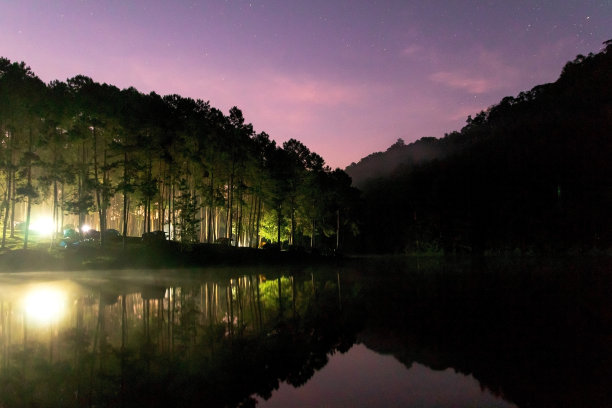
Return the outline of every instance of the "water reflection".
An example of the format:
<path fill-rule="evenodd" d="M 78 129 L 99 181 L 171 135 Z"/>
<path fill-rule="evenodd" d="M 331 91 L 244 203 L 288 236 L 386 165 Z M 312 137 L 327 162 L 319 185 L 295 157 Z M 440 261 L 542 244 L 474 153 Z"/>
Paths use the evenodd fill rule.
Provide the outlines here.
<path fill-rule="evenodd" d="M 36 325 L 44 325 L 51 324 L 61 319 L 64 315 L 66 303 L 66 294 L 61 288 L 46 285 L 32 288 L 25 295 L 23 302 L 24 314 L 28 321 Z"/>
<path fill-rule="evenodd" d="M 73 275 L 69 283 L 53 279 L 58 277 L 49 274 L 37 279 L 27 275 L 4 277 L 0 290 L 0 343 L 2 348 L 0 382 L 0 406 L 82 406 L 119 404 L 125 406 L 186 406 L 203 401 L 214 406 L 232 406 L 251 401 L 250 395 L 256 392 L 269 393 L 278 383 L 277 376 L 298 383 L 306 381 L 316 369 L 325 364 L 325 355 L 342 335 L 344 326 L 337 321 L 338 290 L 333 281 L 321 280 L 313 274 L 288 275 L 280 274 L 249 274 L 217 279 L 181 274 L 128 275 L 119 273 Z M 319 321 L 332 330 L 318 330 Z M 303 359 L 312 359 L 310 366 L 303 366 Z"/>
<path fill-rule="evenodd" d="M 282 384 L 279 389 L 273 392 L 272 398 L 267 401 L 259 399 L 259 406 L 266 408 L 283 407 L 315 407 L 319 406 L 334 407 L 416 407 L 463 408 L 472 407 L 509 408 L 515 406 L 493 395 L 490 391 L 483 389 L 473 377 L 457 373 L 451 369 L 437 371 L 420 364 L 414 364 L 408 369 L 392 356 L 383 356 L 372 351 L 362 344 L 354 345 L 346 354 L 336 354 L 331 357 L 329 363 L 310 381 L 302 387 L 295 388 L 287 384 Z"/>
<path fill-rule="evenodd" d="M 605 267 L 562 269 L 536 267 L 502 269 L 440 265 L 368 264 L 362 262 L 341 267 L 269 272 L 250 269 L 197 272 L 97 272 L 93 274 L 53 275 L 18 274 L 0 276 L 0 406 L 251 406 L 260 401 L 273 404 L 325 395 L 317 384 L 331 384 L 339 397 L 344 389 L 356 389 L 370 397 L 388 395 L 392 405 L 444 406 L 439 398 L 460 401 L 466 394 L 476 399 L 475 405 L 504 406 L 503 398 L 519 406 L 608 406 L 612 401 L 608 385 L 612 375 L 610 283 Z M 406 399 L 397 380 L 411 377 L 414 400 Z M 427 400 L 422 392 L 428 389 L 439 400 Z M 287 385 L 300 388 L 301 395 L 288 391 Z"/>

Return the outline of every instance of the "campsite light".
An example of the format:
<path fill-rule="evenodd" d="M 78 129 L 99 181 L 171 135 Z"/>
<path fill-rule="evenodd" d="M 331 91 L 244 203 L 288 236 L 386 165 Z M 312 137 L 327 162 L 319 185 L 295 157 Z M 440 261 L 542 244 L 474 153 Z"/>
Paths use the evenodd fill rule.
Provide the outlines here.
<path fill-rule="evenodd" d="M 41 235 L 49 236 L 53 233 L 54 229 L 54 223 L 52 217 L 39 217 L 32 222 L 29 227 L 29 230 L 37 233 Z"/>

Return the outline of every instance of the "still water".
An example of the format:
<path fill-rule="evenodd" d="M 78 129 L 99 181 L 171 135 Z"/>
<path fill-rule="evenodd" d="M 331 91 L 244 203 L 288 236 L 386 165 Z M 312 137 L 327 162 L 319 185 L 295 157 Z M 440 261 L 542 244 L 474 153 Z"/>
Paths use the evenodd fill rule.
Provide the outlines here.
<path fill-rule="evenodd" d="M 452 262 L 412 259 L 363 259 L 333 267 L 235 268 L 182 271 L 99 271 L 87 273 L 21 273 L 0 275 L 0 407 L 173 406 L 352 407 L 612 407 L 612 327 L 610 261 L 532 261 L 521 264 Z"/>
<path fill-rule="evenodd" d="M 410 367 L 406 367 L 393 356 L 380 354 L 369 349 L 364 344 L 356 344 L 348 352 L 331 356 L 327 365 L 323 368 L 303 387 L 295 388 L 286 383 L 281 385 L 268 401 L 260 400 L 258 405 L 266 408 L 275 407 L 360 407 L 474 407 L 507 408 L 516 406 L 494 395 L 488 390 L 482 388 L 472 376 L 459 373 L 450 368 L 443 370 L 435 370 L 416 362 Z"/>

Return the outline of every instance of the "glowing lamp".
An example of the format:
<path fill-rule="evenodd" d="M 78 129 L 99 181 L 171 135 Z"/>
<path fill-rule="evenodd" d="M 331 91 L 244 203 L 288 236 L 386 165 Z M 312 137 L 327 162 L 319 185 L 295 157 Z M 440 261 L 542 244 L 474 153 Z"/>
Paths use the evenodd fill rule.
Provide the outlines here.
<path fill-rule="evenodd" d="M 43 235 L 49 236 L 53 233 L 54 229 L 54 223 L 52 217 L 41 217 L 34 220 L 29 226 L 29 230 L 37 233 Z"/>

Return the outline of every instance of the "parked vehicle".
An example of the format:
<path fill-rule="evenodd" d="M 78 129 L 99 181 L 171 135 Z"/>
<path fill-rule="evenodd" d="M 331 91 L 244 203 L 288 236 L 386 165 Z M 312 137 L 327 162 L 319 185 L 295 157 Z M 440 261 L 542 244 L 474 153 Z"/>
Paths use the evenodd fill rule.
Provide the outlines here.
<path fill-rule="evenodd" d="M 142 240 L 143 242 L 148 244 L 161 242 L 166 241 L 166 234 L 164 231 L 158 230 L 142 234 Z"/>
<path fill-rule="evenodd" d="M 108 241 L 118 241 L 122 239 L 122 237 L 118 230 L 114 229 L 108 229 L 103 232 L 104 239 Z"/>

